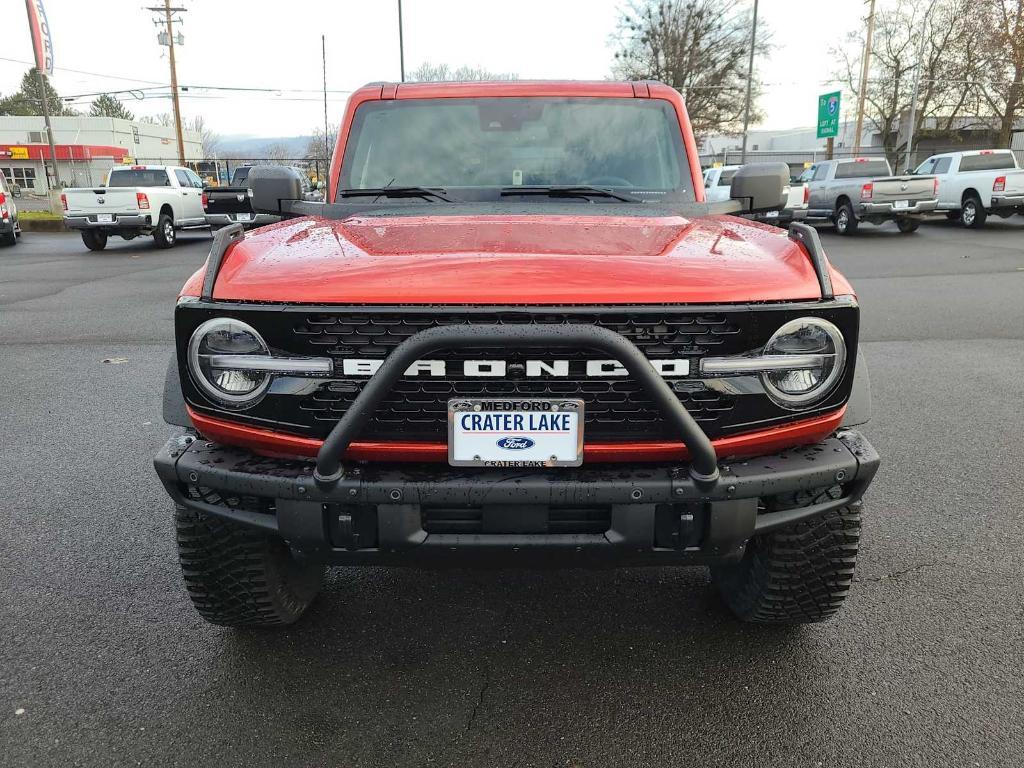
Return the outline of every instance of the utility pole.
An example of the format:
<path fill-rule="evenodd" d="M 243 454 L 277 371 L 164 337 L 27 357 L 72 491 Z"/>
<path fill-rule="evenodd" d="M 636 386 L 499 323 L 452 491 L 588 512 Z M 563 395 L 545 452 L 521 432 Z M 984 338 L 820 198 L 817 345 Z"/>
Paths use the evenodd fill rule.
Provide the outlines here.
<path fill-rule="evenodd" d="M 909 120 L 908 135 L 906 147 L 906 156 L 904 168 L 912 168 L 912 148 L 915 130 L 917 104 L 925 44 L 928 38 L 928 28 L 932 11 L 936 0 L 932 0 L 926 12 L 923 27 L 920 33 L 920 40 L 917 55 L 916 69 L 912 92 L 909 114 Z"/>
<path fill-rule="evenodd" d="M 402 17 L 402 0 L 397 0 L 398 8 L 398 16 L 400 60 L 400 81 L 405 83 L 404 55 L 403 26 Z"/>
<path fill-rule="evenodd" d="M 179 7 L 172 7 L 169 0 L 164 0 L 163 6 L 148 7 L 146 10 L 163 15 L 163 21 L 154 23 L 166 25 L 167 44 L 169 49 L 169 56 L 172 98 L 179 161 L 180 165 L 185 165 L 185 156 L 176 69 L 175 50 L 175 40 L 173 28 L 174 21 L 173 14 L 186 12 L 187 8 Z"/>
<path fill-rule="evenodd" d="M 758 0 L 754 0 L 753 13 L 753 20 L 749 54 L 746 93 L 744 115 L 744 124 L 740 165 L 745 164 L 746 160 L 751 101 L 754 57 L 755 53 L 758 10 Z"/>
<path fill-rule="evenodd" d="M 47 191 L 60 186 L 58 171 L 57 158 L 53 133 L 50 116 L 47 94 L 45 77 L 42 71 L 36 68 L 36 71 L 42 104 L 42 108 L 48 139 L 50 154 L 53 171 L 53 183 L 52 187 L 47 177 Z"/>
<path fill-rule="evenodd" d="M 875 16 L 875 0 L 870 0 L 869 14 L 867 20 L 867 29 L 865 43 L 863 52 L 861 77 L 859 87 L 858 104 L 854 143 L 854 154 L 859 154 L 860 150 L 867 82 L 869 74 L 869 65 L 872 47 L 872 40 Z"/>

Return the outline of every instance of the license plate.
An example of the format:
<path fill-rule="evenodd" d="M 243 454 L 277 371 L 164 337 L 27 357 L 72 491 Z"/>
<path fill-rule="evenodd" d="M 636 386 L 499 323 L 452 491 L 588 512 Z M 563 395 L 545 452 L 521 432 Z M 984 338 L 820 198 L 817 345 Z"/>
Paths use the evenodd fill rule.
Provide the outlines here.
<path fill-rule="evenodd" d="M 239 213 L 236 217 L 236 221 L 250 221 L 251 217 L 250 213 Z"/>
<path fill-rule="evenodd" d="M 449 439 L 449 463 L 454 466 L 535 467 L 581 466 L 583 457 L 583 400 L 558 398 L 542 399 L 475 399 L 459 398 L 448 401 Z"/>
<path fill-rule="evenodd" d="M 97 219 L 98 223 L 113 223 L 113 214 L 98 214 Z"/>
<path fill-rule="evenodd" d="M 776 211 L 769 211 L 765 213 L 765 217 L 768 218 L 778 218 L 780 212 Z"/>
<path fill-rule="evenodd" d="M 909 200 L 898 200 L 894 202 L 894 208 L 898 210 L 905 209 L 909 208 Z"/>

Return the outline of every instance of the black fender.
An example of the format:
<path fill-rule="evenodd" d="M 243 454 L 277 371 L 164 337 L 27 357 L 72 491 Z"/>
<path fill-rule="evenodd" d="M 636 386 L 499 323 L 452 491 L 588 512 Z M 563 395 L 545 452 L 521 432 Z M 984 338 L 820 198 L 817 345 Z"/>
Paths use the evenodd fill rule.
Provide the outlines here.
<path fill-rule="evenodd" d="M 870 381 L 867 364 L 862 352 L 858 348 L 854 379 L 842 426 L 849 427 L 865 424 L 870 420 L 872 407 Z"/>
<path fill-rule="evenodd" d="M 193 426 L 187 412 L 185 403 L 181 389 L 181 385 L 176 354 L 172 354 L 169 361 L 165 377 L 162 410 L 163 420 L 170 425 L 192 428 Z"/>

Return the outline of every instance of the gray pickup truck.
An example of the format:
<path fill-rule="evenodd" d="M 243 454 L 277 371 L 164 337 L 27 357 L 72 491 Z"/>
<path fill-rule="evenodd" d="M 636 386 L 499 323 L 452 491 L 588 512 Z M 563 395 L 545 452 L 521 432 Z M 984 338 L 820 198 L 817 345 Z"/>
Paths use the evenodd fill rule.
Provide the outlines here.
<path fill-rule="evenodd" d="M 851 158 L 821 161 L 808 168 L 800 178 L 809 187 L 807 219 L 832 221 L 838 234 L 852 235 L 862 220 L 878 225 L 888 221 L 895 221 L 900 231 L 906 233 L 915 232 L 923 215 L 934 212 L 937 207 L 937 179 L 932 176 L 893 176 L 888 161 L 881 158 Z"/>

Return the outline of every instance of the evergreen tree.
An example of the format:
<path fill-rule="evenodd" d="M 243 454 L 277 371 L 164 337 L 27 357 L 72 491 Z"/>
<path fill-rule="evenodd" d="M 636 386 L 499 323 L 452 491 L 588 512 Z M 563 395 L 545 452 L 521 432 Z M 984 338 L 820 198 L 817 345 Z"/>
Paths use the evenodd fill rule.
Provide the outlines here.
<path fill-rule="evenodd" d="M 11 95 L 0 99 L 0 115 L 27 116 L 41 115 L 44 92 L 51 116 L 64 116 L 77 114 L 74 110 L 67 107 L 57 92 L 44 76 L 41 90 L 36 68 L 31 68 L 22 78 L 20 90 Z"/>
<path fill-rule="evenodd" d="M 98 96 L 93 102 L 89 114 L 95 116 L 118 118 L 128 120 L 134 120 L 134 115 L 116 97 L 106 94 Z"/>

